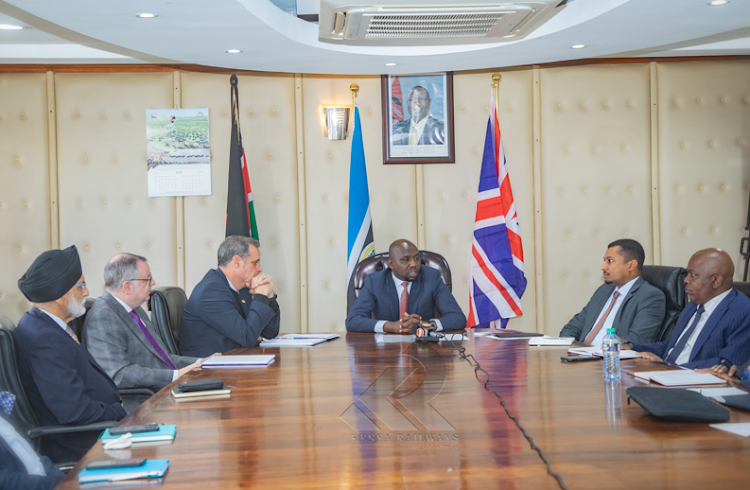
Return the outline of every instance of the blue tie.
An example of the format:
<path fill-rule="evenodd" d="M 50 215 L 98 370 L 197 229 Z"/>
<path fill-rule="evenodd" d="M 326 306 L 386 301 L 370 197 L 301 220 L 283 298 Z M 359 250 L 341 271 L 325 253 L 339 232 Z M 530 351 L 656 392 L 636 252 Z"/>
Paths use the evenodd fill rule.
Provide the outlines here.
<path fill-rule="evenodd" d="M 692 323 L 688 329 L 682 336 L 677 343 L 665 360 L 665 362 L 675 362 L 684 348 L 688 340 L 693 333 L 699 321 L 701 316 L 704 311 L 704 305 L 699 305 L 697 312 Z"/>

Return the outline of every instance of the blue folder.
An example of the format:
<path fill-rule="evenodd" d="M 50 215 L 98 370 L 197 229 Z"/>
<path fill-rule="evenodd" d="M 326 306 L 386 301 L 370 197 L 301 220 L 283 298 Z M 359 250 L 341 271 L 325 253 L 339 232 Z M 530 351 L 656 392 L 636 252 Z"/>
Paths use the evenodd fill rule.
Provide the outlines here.
<path fill-rule="evenodd" d="M 169 466 L 169 459 L 155 459 L 153 460 L 147 460 L 144 465 L 136 467 L 107 469 L 98 469 L 94 470 L 84 469 L 79 473 L 78 478 L 79 483 L 103 481 L 114 481 L 141 478 L 154 478 L 163 477 Z"/>

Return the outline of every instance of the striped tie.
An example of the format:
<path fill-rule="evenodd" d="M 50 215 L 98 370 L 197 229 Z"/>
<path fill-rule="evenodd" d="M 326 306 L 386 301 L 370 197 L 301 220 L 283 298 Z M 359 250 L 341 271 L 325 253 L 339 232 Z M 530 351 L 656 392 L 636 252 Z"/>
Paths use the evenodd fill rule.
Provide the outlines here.
<path fill-rule="evenodd" d="M 68 335 L 77 343 L 80 345 L 80 343 L 79 339 L 75 333 L 70 327 L 66 325 L 66 329 L 65 330 Z"/>

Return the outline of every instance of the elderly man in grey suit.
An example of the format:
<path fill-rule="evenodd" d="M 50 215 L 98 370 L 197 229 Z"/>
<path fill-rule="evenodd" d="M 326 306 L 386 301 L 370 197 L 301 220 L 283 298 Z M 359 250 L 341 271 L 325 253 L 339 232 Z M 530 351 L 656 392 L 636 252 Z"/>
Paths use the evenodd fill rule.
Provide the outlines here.
<path fill-rule="evenodd" d="M 119 389 L 141 387 L 159 390 L 189 371 L 200 368 L 200 359 L 169 354 L 165 349 L 164 344 L 141 305 L 149 299 L 154 283 L 146 257 L 126 253 L 114 256 L 105 267 L 104 273 L 106 292 L 96 300 L 85 320 L 83 332 L 84 342 L 91 354 L 114 381 Z M 138 399 L 126 399 L 123 407 L 129 413 L 145 400 L 145 396 Z"/>
<path fill-rule="evenodd" d="M 609 244 L 601 267 L 605 283 L 598 288 L 586 306 L 565 325 L 560 333 L 560 337 L 575 337 L 578 341 L 600 347 L 607 328 L 615 328 L 615 333 L 626 342 L 631 341 L 642 343 L 655 341 L 665 315 L 666 304 L 665 297 L 662 291 L 646 282 L 641 276 L 645 253 L 642 246 L 636 241 L 631 239 L 620 239 Z"/>

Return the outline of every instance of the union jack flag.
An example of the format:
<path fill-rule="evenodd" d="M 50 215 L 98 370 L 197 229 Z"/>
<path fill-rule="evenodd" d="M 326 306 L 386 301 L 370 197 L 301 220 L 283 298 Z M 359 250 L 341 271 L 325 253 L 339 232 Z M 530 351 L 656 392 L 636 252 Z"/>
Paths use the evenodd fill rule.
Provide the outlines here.
<path fill-rule="evenodd" d="M 522 240 L 502 143 L 494 95 L 491 95 L 490 112 L 487 128 L 479 186 L 471 260 L 470 311 L 466 328 L 493 321 L 495 327 L 505 328 L 509 319 L 523 314 L 520 299 L 525 290 L 527 282 L 524 273 Z"/>

